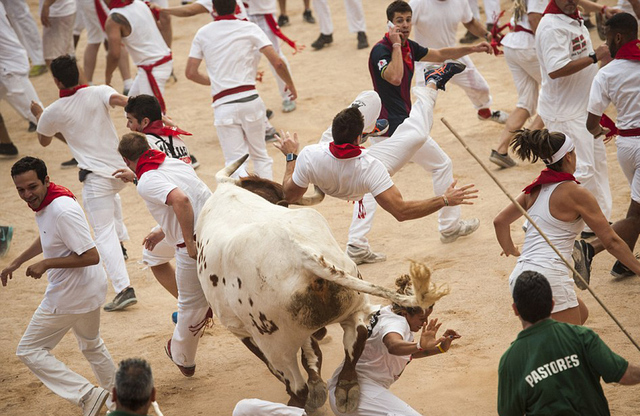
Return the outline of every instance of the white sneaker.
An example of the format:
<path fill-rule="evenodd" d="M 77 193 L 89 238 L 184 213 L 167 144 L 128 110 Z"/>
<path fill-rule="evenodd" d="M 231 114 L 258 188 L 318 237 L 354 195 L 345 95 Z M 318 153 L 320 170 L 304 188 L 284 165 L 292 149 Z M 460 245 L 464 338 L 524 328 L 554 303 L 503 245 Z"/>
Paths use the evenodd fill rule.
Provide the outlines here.
<path fill-rule="evenodd" d="M 455 241 L 460 237 L 466 236 L 474 232 L 479 228 L 480 222 L 478 218 L 474 218 L 466 220 L 459 220 L 459 226 L 456 231 L 449 233 L 441 233 L 440 239 L 443 244 L 451 243 Z"/>
<path fill-rule="evenodd" d="M 295 110 L 297 107 L 297 106 L 296 102 L 289 99 L 285 99 L 282 103 L 282 111 L 285 113 L 291 112 Z"/>
<path fill-rule="evenodd" d="M 351 245 L 347 245 L 347 254 L 354 262 L 357 265 L 365 263 L 373 263 L 382 262 L 386 261 L 386 255 L 382 253 L 375 253 L 370 250 L 370 248 L 361 248 Z"/>
<path fill-rule="evenodd" d="M 481 117 L 478 113 L 478 119 L 485 121 L 489 121 L 487 120 L 493 121 L 500 124 L 505 124 L 509 116 L 508 112 L 497 110 L 491 112 L 491 116 L 487 118 Z"/>
<path fill-rule="evenodd" d="M 86 394 L 81 403 L 81 406 L 83 410 L 83 416 L 97 416 L 105 403 L 109 395 L 108 391 L 100 387 L 93 387 L 90 392 Z"/>

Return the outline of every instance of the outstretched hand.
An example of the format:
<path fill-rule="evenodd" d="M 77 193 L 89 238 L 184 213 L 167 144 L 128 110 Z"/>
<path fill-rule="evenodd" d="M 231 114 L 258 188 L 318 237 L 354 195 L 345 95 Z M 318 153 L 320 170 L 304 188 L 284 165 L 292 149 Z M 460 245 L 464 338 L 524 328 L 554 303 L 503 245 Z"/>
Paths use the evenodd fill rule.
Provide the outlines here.
<path fill-rule="evenodd" d="M 444 337 L 436 338 L 437 332 L 442 324 L 438 322 L 437 318 L 424 323 L 420 335 L 420 347 L 424 350 L 431 350 L 437 347 L 437 345 L 444 341 Z"/>
<path fill-rule="evenodd" d="M 297 133 L 294 132 L 293 136 L 288 132 L 281 131 L 281 135 L 276 134 L 275 137 L 277 141 L 273 145 L 278 149 L 285 155 L 291 153 L 298 154 L 299 144 Z"/>
<path fill-rule="evenodd" d="M 478 191 L 477 189 L 473 189 L 475 185 L 471 184 L 465 185 L 459 188 L 456 188 L 457 180 L 455 180 L 446 191 L 444 195 L 450 206 L 454 206 L 464 204 L 468 205 L 472 205 L 474 203 L 468 200 L 477 198 L 477 195 L 475 195 Z"/>
<path fill-rule="evenodd" d="M 493 49 L 489 43 L 485 41 L 486 42 L 481 42 L 471 47 L 472 52 L 477 53 L 481 53 L 483 52 L 489 54 L 493 54 Z"/>

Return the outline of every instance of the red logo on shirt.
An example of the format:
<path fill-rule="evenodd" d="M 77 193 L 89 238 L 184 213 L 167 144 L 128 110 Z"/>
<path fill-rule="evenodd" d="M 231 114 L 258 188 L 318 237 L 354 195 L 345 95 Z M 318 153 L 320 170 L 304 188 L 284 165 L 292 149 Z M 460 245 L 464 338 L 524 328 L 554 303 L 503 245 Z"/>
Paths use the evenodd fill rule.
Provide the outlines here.
<path fill-rule="evenodd" d="M 571 40 L 572 46 L 572 51 L 575 52 L 577 51 L 580 52 L 586 48 L 587 44 L 587 42 L 583 35 L 581 35 Z"/>

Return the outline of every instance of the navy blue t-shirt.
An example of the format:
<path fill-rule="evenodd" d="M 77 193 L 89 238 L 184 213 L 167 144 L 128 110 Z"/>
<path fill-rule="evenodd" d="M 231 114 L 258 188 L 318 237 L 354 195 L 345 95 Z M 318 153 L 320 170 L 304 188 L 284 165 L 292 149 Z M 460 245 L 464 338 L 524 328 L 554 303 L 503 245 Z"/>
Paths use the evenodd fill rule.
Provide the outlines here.
<path fill-rule="evenodd" d="M 411 85 L 414 69 L 414 65 L 408 65 L 407 62 L 403 62 L 404 66 L 403 77 L 400 86 L 395 86 L 383 79 L 382 74 L 391 61 L 392 55 L 392 45 L 386 36 L 374 46 L 371 51 L 369 61 L 369 70 L 373 81 L 374 89 L 380 96 L 382 103 L 382 107 L 380 118 L 386 118 L 389 122 L 389 130 L 387 134 L 390 136 L 396 129 L 409 115 L 411 107 L 411 97 L 410 93 Z M 410 48 L 412 63 L 419 61 L 428 54 L 428 49 L 411 40 L 407 40 Z"/>

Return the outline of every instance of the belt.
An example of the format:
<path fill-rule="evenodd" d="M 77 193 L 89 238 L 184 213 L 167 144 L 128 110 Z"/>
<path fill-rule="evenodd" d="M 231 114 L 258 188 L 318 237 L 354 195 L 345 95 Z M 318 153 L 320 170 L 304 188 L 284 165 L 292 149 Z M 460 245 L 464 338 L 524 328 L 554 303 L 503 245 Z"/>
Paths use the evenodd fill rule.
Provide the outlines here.
<path fill-rule="evenodd" d="M 180 243 L 175 246 L 178 248 L 186 248 L 186 243 L 182 242 L 184 243 Z M 196 236 L 194 233 L 194 241 L 196 237 Z"/>
<path fill-rule="evenodd" d="M 253 85 L 243 85 L 241 86 L 235 87 L 230 89 L 224 90 L 213 96 L 213 102 L 227 96 L 241 92 L 255 90 L 255 86 Z"/>
<path fill-rule="evenodd" d="M 254 94 L 249 96 L 235 100 L 223 103 L 222 105 L 238 103 L 241 103 L 250 102 L 260 97 L 259 96 L 258 94 Z"/>
<path fill-rule="evenodd" d="M 531 30 L 519 25 L 516 25 L 514 29 L 514 32 L 524 32 L 528 33 L 532 35 L 534 35 L 534 32 Z"/>
<path fill-rule="evenodd" d="M 640 128 L 635 128 L 631 129 L 619 129 L 618 131 L 618 135 L 624 137 L 629 137 L 640 136 Z"/>
<path fill-rule="evenodd" d="M 93 173 L 92 171 L 85 169 L 80 168 L 78 175 L 80 183 L 84 182 L 89 174 Z"/>
<path fill-rule="evenodd" d="M 171 51 L 168 55 L 151 64 L 145 65 L 139 65 L 139 68 L 143 69 L 147 75 L 148 81 L 154 96 L 156 97 L 159 103 L 161 108 L 162 114 L 166 114 L 166 108 L 165 103 L 163 99 L 162 93 L 152 73 L 153 68 L 159 66 L 172 60 L 172 55 Z"/>

